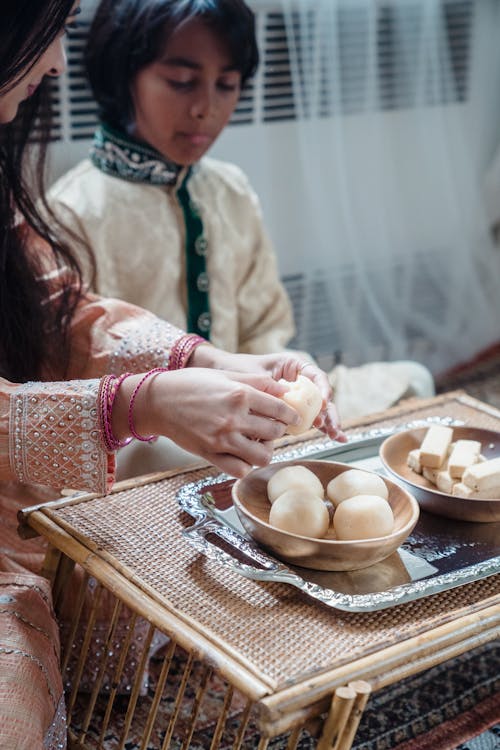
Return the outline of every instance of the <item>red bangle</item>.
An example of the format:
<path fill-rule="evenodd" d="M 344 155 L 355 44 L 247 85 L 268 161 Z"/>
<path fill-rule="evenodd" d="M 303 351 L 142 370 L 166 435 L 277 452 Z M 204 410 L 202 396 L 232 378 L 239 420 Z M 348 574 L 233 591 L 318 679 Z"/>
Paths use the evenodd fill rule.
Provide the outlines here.
<path fill-rule="evenodd" d="M 130 431 L 133 437 L 142 442 L 151 442 L 157 439 L 158 435 L 143 436 L 139 435 L 135 429 L 133 418 L 133 409 L 136 398 L 140 389 L 146 380 L 162 372 L 167 372 L 169 368 L 157 367 L 145 373 L 134 389 L 130 399 L 128 414 L 128 423 Z"/>
<path fill-rule="evenodd" d="M 178 339 L 172 348 L 170 352 L 168 370 L 174 370 L 183 369 L 186 365 L 194 349 L 201 344 L 205 344 L 209 343 L 206 339 L 196 334 L 186 334 Z"/>
<path fill-rule="evenodd" d="M 130 373 L 125 373 L 119 376 L 111 374 L 104 376 L 101 380 L 98 397 L 99 422 L 100 422 L 103 441 L 107 452 L 114 452 L 119 448 L 124 447 L 130 443 L 133 438 L 127 438 L 123 440 L 118 440 L 114 435 L 112 429 L 112 412 L 115 399 L 119 389 L 124 380 L 132 374 Z"/>

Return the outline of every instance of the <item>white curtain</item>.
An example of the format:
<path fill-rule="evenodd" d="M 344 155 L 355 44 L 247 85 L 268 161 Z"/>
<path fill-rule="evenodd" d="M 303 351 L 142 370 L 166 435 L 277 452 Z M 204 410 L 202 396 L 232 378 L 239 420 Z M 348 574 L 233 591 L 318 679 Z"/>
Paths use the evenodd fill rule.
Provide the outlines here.
<path fill-rule="evenodd" d="M 286 27 L 298 131 L 296 152 L 290 154 L 290 172 L 300 184 L 306 243 L 303 254 L 306 282 L 297 344 L 311 340 L 311 331 L 319 325 L 328 330 L 318 335 L 317 356 L 335 353 L 346 365 L 381 359 L 415 358 L 437 373 L 468 358 L 500 338 L 500 252 L 493 243 L 482 196 L 481 181 L 500 131 L 500 12 L 497 0 L 281 0 Z"/>

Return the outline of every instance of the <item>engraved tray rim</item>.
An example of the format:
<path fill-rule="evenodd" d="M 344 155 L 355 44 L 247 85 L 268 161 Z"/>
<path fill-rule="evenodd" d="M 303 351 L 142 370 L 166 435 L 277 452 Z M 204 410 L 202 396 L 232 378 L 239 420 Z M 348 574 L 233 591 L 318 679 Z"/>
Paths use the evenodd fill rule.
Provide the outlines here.
<path fill-rule="evenodd" d="M 217 512 L 209 492 L 203 492 L 204 488 L 234 480 L 227 473 L 189 483 L 178 490 L 176 497 L 179 506 L 194 519 L 196 523 L 182 531 L 185 539 L 198 551 L 223 566 L 249 579 L 282 583 L 292 585 L 310 597 L 334 609 L 357 612 L 377 611 L 442 592 L 500 572 L 500 556 L 492 557 L 477 563 L 452 571 L 411 581 L 385 590 L 367 594 L 349 594 L 325 587 L 318 583 L 306 580 L 307 571 L 302 575 L 267 552 L 249 537 L 235 528 Z M 360 432 L 344 445 L 327 439 L 321 444 L 300 446 L 274 457 L 273 463 L 303 458 L 343 460 L 347 456 L 352 461 L 356 456 L 373 457 L 378 456 L 378 447 L 387 436 L 401 430 L 412 429 L 435 423 L 454 425 L 464 424 L 460 419 L 428 417 L 393 427 Z M 225 542 L 224 549 L 213 543 L 206 537 L 213 533 Z M 244 563 L 228 551 L 233 549 L 250 562 Z"/>

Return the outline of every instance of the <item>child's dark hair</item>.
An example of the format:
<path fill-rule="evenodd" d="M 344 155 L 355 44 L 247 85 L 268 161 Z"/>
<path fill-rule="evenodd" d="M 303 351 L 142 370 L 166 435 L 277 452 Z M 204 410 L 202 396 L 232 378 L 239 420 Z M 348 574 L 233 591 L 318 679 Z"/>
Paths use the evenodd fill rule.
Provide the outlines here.
<path fill-rule="evenodd" d="M 109 125 L 124 130 L 133 122 L 134 112 L 130 89 L 131 80 L 143 68 L 158 59 L 166 42 L 175 29 L 188 20 L 198 18 L 223 37 L 227 44 L 235 67 L 242 75 L 242 87 L 256 70 L 259 59 L 256 39 L 254 14 L 243 0 L 100 0 L 90 31 L 86 54 L 87 70 L 92 90 L 99 107 L 101 118 Z"/>

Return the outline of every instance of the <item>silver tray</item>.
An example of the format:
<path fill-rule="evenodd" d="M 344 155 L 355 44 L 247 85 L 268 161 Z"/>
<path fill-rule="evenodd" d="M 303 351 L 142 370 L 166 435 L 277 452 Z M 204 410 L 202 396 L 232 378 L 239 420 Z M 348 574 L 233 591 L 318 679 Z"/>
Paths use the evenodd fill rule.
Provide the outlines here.
<path fill-rule="evenodd" d="M 218 477 L 184 485 L 176 495 L 181 508 L 195 519 L 196 523 L 182 532 L 186 540 L 207 557 L 243 576 L 254 580 L 286 583 L 294 586 L 307 595 L 330 607 L 346 611 L 373 611 L 391 607 L 468 583 L 500 572 L 500 523 L 475 523 L 452 521 L 422 511 L 418 523 L 410 536 L 398 550 L 385 560 L 362 570 L 349 572 L 330 572 L 316 571 L 284 564 L 269 554 L 246 534 L 232 505 L 231 488 L 234 480 L 223 474 Z M 387 436 L 397 430 L 417 428 L 435 422 L 457 425 L 462 421 L 433 419 L 419 420 L 390 429 L 372 431 L 356 435 L 347 445 L 327 440 L 322 444 L 291 450 L 277 457 L 276 461 L 310 458 L 337 461 L 385 474 L 378 455 L 379 446 Z"/>

